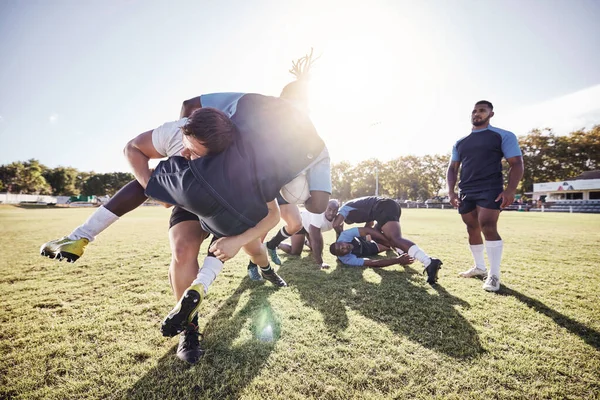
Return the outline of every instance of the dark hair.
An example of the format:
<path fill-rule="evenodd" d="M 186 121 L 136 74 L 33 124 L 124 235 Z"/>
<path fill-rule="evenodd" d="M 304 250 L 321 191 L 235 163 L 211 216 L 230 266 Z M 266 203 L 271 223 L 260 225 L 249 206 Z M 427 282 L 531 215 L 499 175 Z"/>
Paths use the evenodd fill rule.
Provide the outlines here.
<path fill-rule="evenodd" d="M 217 154 L 223 151 L 231 145 L 237 131 L 237 127 L 226 114 L 221 111 L 214 108 L 206 107 L 208 108 L 200 108 L 194 111 L 188 119 L 187 123 L 181 128 L 184 135 L 192 137 L 201 142 L 207 149 L 209 155 Z"/>
<path fill-rule="evenodd" d="M 335 242 L 330 245 L 329 250 L 331 254 L 337 256 L 337 254 L 335 252 L 335 244 L 338 242 Z"/>
<path fill-rule="evenodd" d="M 313 47 L 309 53 L 293 62 L 292 63 L 292 67 L 289 71 L 296 79 L 296 80 L 287 84 L 282 90 L 280 97 L 293 101 L 302 103 L 307 106 L 308 104 L 308 85 L 310 78 L 310 70 L 313 64 L 320 56 L 313 59 Z"/>
<path fill-rule="evenodd" d="M 481 104 L 486 105 L 492 110 L 493 110 L 493 104 L 490 102 L 486 100 L 480 100 L 475 104 L 476 106 Z"/>

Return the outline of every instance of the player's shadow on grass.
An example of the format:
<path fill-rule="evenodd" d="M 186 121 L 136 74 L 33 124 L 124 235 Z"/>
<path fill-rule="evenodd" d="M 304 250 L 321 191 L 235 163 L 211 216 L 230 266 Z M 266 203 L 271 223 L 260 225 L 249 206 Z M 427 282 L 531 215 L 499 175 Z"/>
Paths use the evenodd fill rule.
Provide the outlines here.
<path fill-rule="evenodd" d="M 560 313 L 552 309 L 540 301 L 527 296 L 504 285 L 502 285 L 501 289 L 498 293 L 501 295 L 512 296 L 534 310 L 547 316 L 553 320 L 557 324 L 578 336 L 588 344 L 598 350 L 600 350 L 600 333 L 575 320 Z"/>
<path fill-rule="evenodd" d="M 238 398 L 245 387 L 258 375 L 273 349 L 280 333 L 279 323 L 274 317 L 268 298 L 277 289 L 270 286 L 257 286 L 246 277 L 237 289 L 224 303 L 207 323 L 204 332 L 204 337 L 201 344 L 207 352 L 196 365 L 192 366 L 177 359 L 175 346 L 159 360 L 157 365 L 121 396 L 128 399 L 207 399 Z M 243 328 L 249 326 L 249 330 Z"/>
<path fill-rule="evenodd" d="M 321 312 L 328 330 L 334 333 L 347 329 L 349 322 L 345 307 L 355 310 L 370 319 L 384 324 L 392 331 L 422 345 L 427 348 L 461 359 L 473 358 L 484 352 L 477 333 L 470 323 L 454 308 L 458 306 L 468 308 L 468 303 L 450 294 L 440 285 L 435 286 L 436 294 L 432 294 L 424 284 L 426 277 L 410 267 L 400 270 L 377 268 L 367 271 L 363 268 L 336 266 L 330 273 L 316 270 L 312 261 L 307 258 L 294 260 L 290 257 L 280 270 L 283 277 L 289 280 L 291 286 L 296 288 L 307 305 Z M 374 273 L 380 277 L 373 282 L 362 277 L 365 272 Z"/>

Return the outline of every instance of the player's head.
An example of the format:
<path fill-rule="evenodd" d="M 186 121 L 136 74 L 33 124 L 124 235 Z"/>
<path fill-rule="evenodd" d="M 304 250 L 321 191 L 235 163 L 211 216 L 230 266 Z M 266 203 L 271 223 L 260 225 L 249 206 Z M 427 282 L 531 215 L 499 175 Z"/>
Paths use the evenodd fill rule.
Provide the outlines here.
<path fill-rule="evenodd" d="M 487 126 L 489 123 L 490 118 L 494 116 L 493 107 L 492 103 L 485 100 L 481 100 L 476 103 L 473 109 L 471 116 L 472 125 L 476 127 Z"/>
<path fill-rule="evenodd" d="M 328 204 L 326 209 L 324 213 L 325 217 L 328 221 L 333 221 L 337 214 L 340 206 L 339 201 L 335 199 L 331 199 Z"/>
<path fill-rule="evenodd" d="M 280 97 L 289 100 L 308 113 L 309 111 L 308 103 L 309 95 L 309 91 L 310 69 L 312 65 L 319 57 L 313 59 L 313 50 L 311 47 L 311 52 L 303 57 L 299 58 L 297 61 L 293 61 L 293 65 L 289 72 L 295 76 L 296 80 L 286 85 L 281 92 Z"/>
<path fill-rule="evenodd" d="M 343 256 L 348 254 L 352 252 L 353 246 L 351 243 L 347 242 L 335 242 L 331 244 L 329 249 L 331 254 L 337 256 Z"/>
<path fill-rule="evenodd" d="M 193 112 L 186 123 L 182 128 L 184 149 L 181 154 L 188 159 L 195 159 L 207 155 L 217 154 L 229 147 L 234 139 L 237 129 L 235 125 L 226 114 L 214 108 L 200 108 Z"/>

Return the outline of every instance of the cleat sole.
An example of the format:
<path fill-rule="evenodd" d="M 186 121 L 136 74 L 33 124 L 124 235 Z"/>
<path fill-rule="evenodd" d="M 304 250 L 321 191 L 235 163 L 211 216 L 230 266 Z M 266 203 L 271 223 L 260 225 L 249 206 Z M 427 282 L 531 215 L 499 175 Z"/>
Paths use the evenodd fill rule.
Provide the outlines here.
<path fill-rule="evenodd" d="M 184 331 L 185 329 L 197 313 L 201 300 L 200 294 L 194 290 L 186 293 L 180 302 L 176 306 L 167 316 L 162 323 L 161 330 L 162 335 L 166 337 L 172 337 Z"/>

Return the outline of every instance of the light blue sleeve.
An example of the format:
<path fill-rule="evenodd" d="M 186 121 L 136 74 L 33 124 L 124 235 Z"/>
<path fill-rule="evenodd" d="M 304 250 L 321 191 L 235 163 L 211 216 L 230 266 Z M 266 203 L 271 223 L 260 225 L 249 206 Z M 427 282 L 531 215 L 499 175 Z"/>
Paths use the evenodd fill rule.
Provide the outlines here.
<path fill-rule="evenodd" d="M 236 112 L 237 104 L 240 98 L 246 94 L 244 93 L 227 92 L 225 93 L 219 93 L 205 94 L 200 96 L 200 100 L 202 107 L 208 107 L 215 108 L 226 113 L 230 117 Z"/>
<path fill-rule="evenodd" d="M 457 144 L 455 143 L 452 149 L 451 161 L 454 162 L 459 162 L 460 160 L 460 156 L 457 149 Z"/>
<path fill-rule="evenodd" d="M 501 148 L 505 158 L 510 158 L 518 156 L 522 156 L 522 153 L 518 143 L 518 140 L 515 134 L 509 131 L 494 127 L 491 127 L 492 130 L 500 134 L 502 138 Z"/>
<path fill-rule="evenodd" d="M 502 150 L 505 158 L 509 158 L 519 156 L 523 156 L 520 148 L 518 142 L 516 135 L 511 132 L 507 132 L 507 134 L 502 136 Z"/>
<path fill-rule="evenodd" d="M 341 207 L 338 212 L 340 214 L 345 217 L 346 219 L 350 211 L 356 209 L 347 205 L 345 205 Z"/>
<path fill-rule="evenodd" d="M 344 256 L 342 256 L 338 257 L 341 262 L 346 265 L 353 266 L 364 266 L 365 260 L 366 259 L 360 258 L 359 258 L 355 255 L 351 253 Z"/>
<path fill-rule="evenodd" d="M 337 241 L 338 242 L 346 242 L 351 243 L 354 238 L 355 237 L 359 237 L 360 235 L 358 228 L 354 227 L 354 228 L 349 229 L 342 232 L 339 237 Z"/>
<path fill-rule="evenodd" d="M 309 190 L 323 191 L 331 194 L 332 193 L 330 158 L 327 148 L 324 148 L 313 164 L 310 165 L 307 171 L 307 175 L 309 186 Z"/>

